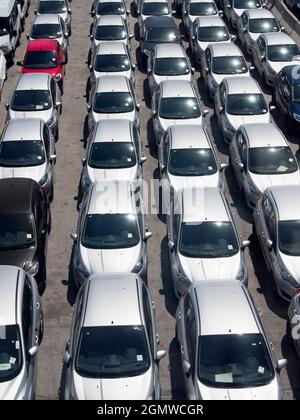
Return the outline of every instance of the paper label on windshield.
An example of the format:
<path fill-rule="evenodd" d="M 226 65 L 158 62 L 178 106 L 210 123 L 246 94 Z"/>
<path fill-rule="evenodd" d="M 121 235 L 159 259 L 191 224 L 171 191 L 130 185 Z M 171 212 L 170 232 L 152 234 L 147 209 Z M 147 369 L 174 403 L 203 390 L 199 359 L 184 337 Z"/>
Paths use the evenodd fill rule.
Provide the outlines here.
<path fill-rule="evenodd" d="M 43 110 L 43 106 L 41 105 L 36 105 L 36 110 Z"/>
<path fill-rule="evenodd" d="M 293 162 L 295 160 L 293 158 L 289 158 L 289 162 Z"/>
<path fill-rule="evenodd" d="M 233 246 L 232 245 L 228 245 L 228 249 L 231 250 L 233 250 Z"/>
<path fill-rule="evenodd" d="M 9 364 L 15 364 L 16 362 L 16 358 L 12 357 L 10 357 L 9 362 Z"/>
<path fill-rule="evenodd" d="M 132 158 L 127 158 L 127 161 L 130 162 L 132 161 Z"/>
<path fill-rule="evenodd" d="M 37 156 L 38 161 L 39 160 L 42 160 L 42 156 Z"/>
<path fill-rule="evenodd" d="M 217 374 L 215 376 L 215 381 L 217 382 L 232 383 L 233 381 L 233 376 L 231 372 L 227 373 Z"/>
<path fill-rule="evenodd" d="M 286 172 L 287 168 L 284 166 L 282 165 L 278 167 L 277 170 L 279 172 Z"/>
<path fill-rule="evenodd" d="M 0 371 L 5 371 L 11 369 L 11 364 L 9 363 L 3 363 L 5 364 L 0 364 Z"/>
<path fill-rule="evenodd" d="M 258 368 L 258 373 L 259 373 L 263 374 L 265 370 L 265 368 L 260 366 Z"/>
<path fill-rule="evenodd" d="M 32 234 L 27 234 L 26 237 L 28 239 L 32 239 Z"/>
<path fill-rule="evenodd" d="M 143 355 L 138 355 L 136 356 L 137 360 L 138 361 L 140 362 L 143 361 Z"/>
<path fill-rule="evenodd" d="M 130 239 L 134 236 L 133 235 L 132 233 L 128 233 L 127 237 L 128 235 L 128 239 L 129 237 Z"/>
<path fill-rule="evenodd" d="M 17 340 L 15 343 L 15 348 L 18 349 L 20 348 L 20 342 Z"/>
<path fill-rule="evenodd" d="M 213 170 L 212 166 L 208 166 L 208 170 L 211 171 Z"/>

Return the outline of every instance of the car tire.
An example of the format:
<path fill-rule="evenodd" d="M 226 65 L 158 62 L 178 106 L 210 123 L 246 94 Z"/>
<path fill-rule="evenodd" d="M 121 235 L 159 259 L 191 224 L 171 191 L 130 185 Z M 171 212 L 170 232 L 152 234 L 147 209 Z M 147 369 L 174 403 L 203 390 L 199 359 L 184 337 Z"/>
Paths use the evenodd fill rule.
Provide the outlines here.
<path fill-rule="evenodd" d="M 44 333 L 44 318 L 43 311 L 41 311 L 40 328 L 39 327 L 38 340 L 38 344 L 39 346 L 42 342 Z"/>

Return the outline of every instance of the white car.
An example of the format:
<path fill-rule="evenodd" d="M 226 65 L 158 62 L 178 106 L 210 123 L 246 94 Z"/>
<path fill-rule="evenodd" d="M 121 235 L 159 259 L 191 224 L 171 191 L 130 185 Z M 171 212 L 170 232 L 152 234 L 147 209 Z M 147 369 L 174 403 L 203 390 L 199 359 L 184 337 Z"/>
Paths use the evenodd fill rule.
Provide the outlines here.
<path fill-rule="evenodd" d="M 138 24 L 140 37 L 144 36 L 144 23 L 146 19 L 150 17 L 167 16 L 172 17 L 172 12 L 171 3 L 167 0 L 141 0 L 138 12 Z"/>
<path fill-rule="evenodd" d="M 273 121 L 269 108 L 259 85 L 252 77 L 237 77 L 227 78 L 223 79 L 214 97 L 215 112 L 219 126 L 222 132 L 225 141 L 230 142 L 237 129 L 243 124 L 256 123 L 268 123 Z M 270 106 L 271 112 L 275 106 Z"/>
<path fill-rule="evenodd" d="M 36 8 L 33 12 L 38 15 L 48 14 L 52 14 L 59 15 L 63 20 L 70 36 L 71 32 L 71 17 L 72 11 L 70 7 L 70 1 L 72 0 L 38 0 L 38 3 Z"/>
<path fill-rule="evenodd" d="M 182 5 L 182 19 L 186 30 L 189 35 L 191 35 L 193 24 L 197 17 L 202 16 L 215 16 L 219 14 L 222 15 L 222 12 L 218 12 L 217 6 L 214 0 L 185 0 Z"/>
<path fill-rule="evenodd" d="M 255 206 L 257 201 L 261 196 L 265 189 L 271 186 L 282 185 L 300 185 L 300 175 L 298 163 L 285 137 L 275 124 L 269 123 L 253 123 L 240 126 L 233 139 L 230 145 L 229 151 L 231 164 L 236 176 L 239 185 L 245 193 L 247 204 L 252 210 Z"/>
<path fill-rule="evenodd" d="M 0 100 L 4 83 L 7 77 L 7 62 L 4 54 L 2 50 L 0 48 Z"/>
<path fill-rule="evenodd" d="M 245 10 L 250 9 L 262 9 L 263 7 L 263 3 L 259 0 L 224 0 L 223 3 L 223 7 L 224 13 L 227 19 L 232 26 L 233 28 L 237 28 L 238 22 L 241 16 Z"/>
<path fill-rule="evenodd" d="M 126 1 L 124 0 L 94 0 L 94 1 L 91 13 L 95 20 L 99 19 L 101 16 L 110 15 L 115 15 L 123 17 L 128 24 L 128 20 L 129 10 L 126 9 Z"/>

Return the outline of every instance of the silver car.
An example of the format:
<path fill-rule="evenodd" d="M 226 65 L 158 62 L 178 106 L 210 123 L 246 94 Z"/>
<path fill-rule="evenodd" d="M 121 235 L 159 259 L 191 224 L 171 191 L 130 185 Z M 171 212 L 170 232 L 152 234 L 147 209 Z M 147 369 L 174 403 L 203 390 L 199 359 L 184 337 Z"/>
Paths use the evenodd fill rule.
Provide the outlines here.
<path fill-rule="evenodd" d="M 47 193 L 51 201 L 53 197 L 53 167 L 56 160 L 55 143 L 55 139 L 48 126 L 41 119 L 15 119 L 7 122 L 0 139 L 0 179 L 9 178 L 29 178 L 35 180 Z"/>
<path fill-rule="evenodd" d="M 218 12 L 218 9 L 214 0 L 185 0 L 182 4 L 182 20 L 188 35 L 192 35 L 193 24 L 197 17 L 202 16 L 211 16 L 222 15 L 222 12 Z"/>
<path fill-rule="evenodd" d="M 32 400 L 35 396 L 37 369 L 37 355 L 38 349 L 43 337 L 43 319 L 41 302 L 36 283 L 33 277 L 20 268 L 12 266 L 2 265 L 0 268 L 0 367 L 0 400 Z"/>
<path fill-rule="evenodd" d="M 262 9 L 264 5 L 261 1 L 262 0 L 224 0 L 223 2 L 223 6 L 224 14 L 229 22 L 233 28 L 237 28 L 240 17 L 246 9 Z"/>
<path fill-rule="evenodd" d="M 277 33 L 269 33 L 260 35 L 254 45 L 252 52 L 253 58 L 253 62 L 257 69 L 265 84 L 272 86 L 276 75 L 281 71 L 283 67 L 291 65 L 300 65 L 300 49 L 293 39 L 288 35 L 282 32 Z"/>
<path fill-rule="evenodd" d="M 159 144 L 168 128 L 173 125 L 190 124 L 203 125 L 203 118 L 209 111 L 204 110 L 196 92 L 195 88 L 192 82 L 181 80 L 168 80 L 166 81 L 162 81 L 156 88 L 152 98 L 152 118 L 154 133 L 157 145 Z"/>
<path fill-rule="evenodd" d="M 105 42 L 98 45 L 96 50 L 93 56 L 93 60 L 89 67 L 91 72 L 90 79 L 91 85 L 95 85 L 97 78 L 104 76 L 114 75 L 115 76 L 124 76 L 131 80 L 134 84 L 134 76 L 135 64 L 133 64 L 131 60 L 131 56 L 127 46 L 122 42 L 111 41 L 113 42 Z"/>
<path fill-rule="evenodd" d="M 230 42 L 235 39 L 235 36 L 231 36 L 224 21 L 218 16 L 202 16 L 197 18 L 194 22 L 193 27 L 190 38 L 190 45 L 194 58 L 197 63 L 200 63 L 203 52 L 205 51 L 209 44 L 219 43 Z"/>
<path fill-rule="evenodd" d="M 132 34 L 129 35 L 127 26 L 125 21 L 122 16 L 114 15 L 103 15 L 94 23 L 92 32 L 90 36 L 91 42 L 91 55 L 93 56 L 97 47 L 100 43 L 116 41 L 120 41 L 127 45 L 130 49 L 130 40 L 135 36 Z"/>
<path fill-rule="evenodd" d="M 77 231 L 71 235 L 75 243 L 73 260 L 72 264 L 75 283 L 78 287 L 92 274 L 99 274 L 115 272 L 133 272 L 138 274 L 147 281 L 147 240 L 153 235 L 148 230 L 145 217 L 142 199 L 140 191 L 133 188 L 129 182 L 123 181 L 101 181 L 91 185 L 82 202 L 77 225 Z"/>
<path fill-rule="evenodd" d="M 262 196 L 258 201 L 254 213 L 255 231 L 257 235 L 267 267 L 270 272 L 273 276 L 278 294 L 284 299 L 289 301 L 296 291 L 300 286 L 300 249 L 299 245 L 300 225 L 300 186 L 286 185 L 280 186 L 273 186 L 266 189 Z"/>
<path fill-rule="evenodd" d="M 69 37 L 69 33 L 64 21 L 59 15 L 53 14 L 43 14 L 41 15 L 37 15 L 35 19 L 31 28 L 31 32 L 27 36 L 28 40 L 39 39 L 55 39 L 59 43 L 61 48 L 64 52 L 64 56 L 66 64 L 68 61 L 68 53 Z"/>
<path fill-rule="evenodd" d="M 83 166 L 83 170 L 81 178 L 81 188 L 83 195 L 92 183 L 107 180 L 122 180 L 138 184 L 142 179 L 142 165 L 147 159 L 143 154 L 142 149 L 142 145 L 139 132 L 134 124 L 127 120 L 102 120 L 97 123 L 88 140 L 88 144 L 84 155 L 82 159 Z"/>
<path fill-rule="evenodd" d="M 288 364 L 286 359 L 275 360 L 271 344 L 262 324 L 260 315 L 248 291 L 240 282 L 232 281 L 223 282 L 214 281 L 193 284 L 186 295 L 180 299 L 176 315 L 176 333 L 181 352 L 181 361 L 186 392 L 189 400 L 280 400 L 285 399 L 280 377 L 280 370 Z"/>
<path fill-rule="evenodd" d="M 222 132 L 225 141 L 230 142 L 236 131 L 241 124 L 256 123 L 268 123 L 273 121 L 263 94 L 259 85 L 252 77 L 237 77 L 225 78 L 221 83 L 218 88 L 214 98 L 215 112 L 219 126 Z M 270 110 L 274 110 L 275 106 L 270 106 Z"/>
<path fill-rule="evenodd" d="M 0 18 L 1 22 L 0 41 L 0 48 L 3 52 L 8 63 L 13 64 L 14 53 L 19 41 L 22 27 L 22 22 L 24 17 L 22 13 L 20 2 L 16 0 L 2 0 L 0 4 Z"/>
<path fill-rule="evenodd" d="M 239 185 L 245 194 L 247 205 L 253 209 L 264 190 L 270 186 L 279 185 L 300 185 L 300 175 L 298 163 L 286 139 L 277 126 L 271 123 L 254 123 L 240 126 L 232 140 L 229 150 L 231 164 L 236 176 Z"/>
<path fill-rule="evenodd" d="M 287 333 L 289 339 L 294 345 L 298 356 L 300 359 L 300 342 L 299 337 L 300 339 L 299 332 L 300 310 L 300 296 L 299 289 L 293 296 L 290 303 L 288 310 Z"/>
<path fill-rule="evenodd" d="M 171 3 L 167 0 L 142 0 L 138 9 L 138 25 L 140 37 L 144 36 L 144 24 L 145 20 L 149 17 L 167 16 L 172 17 L 173 11 L 172 13 Z"/>
<path fill-rule="evenodd" d="M 100 18 L 101 16 L 110 15 L 114 15 L 121 16 L 128 24 L 128 17 L 130 13 L 126 8 L 126 1 L 124 0 L 94 0 L 93 6 L 92 7 L 91 14 L 94 18 L 96 20 Z"/>
<path fill-rule="evenodd" d="M 159 361 L 166 355 L 166 350 L 159 350 L 159 338 L 156 332 L 154 304 L 152 300 L 148 289 L 136 274 L 108 274 L 106 275 L 92 275 L 79 291 L 74 308 L 70 337 L 63 359 L 66 372 L 66 383 L 64 391 L 64 399 L 69 400 L 151 400 L 160 399 Z"/>
<path fill-rule="evenodd" d="M 284 28 L 281 28 L 277 20 L 273 14 L 269 10 L 265 9 L 252 9 L 244 11 L 240 18 L 238 22 L 237 31 L 238 36 L 242 44 L 246 50 L 248 54 L 252 54 L 252 52 L 255 42 L 262 33 L 280 32 Z"/>
<path fill-rule="evenodd" d="M 148 57 L 147 70 L 149 87 L 151 95 L 153 95 L 154 90 L 161 81 L 168 80 L 183 80 L 192 81 L 193 76 L 195 69 L 191 67 L 189 59 L 183 47 L 179 44 L 159 44 L 154 47 L 152 54 Z"/>
<path fill-rule="evenodd" d="M 33 12 L 38 15 L 48 14 L 52 14 L 59 15 L 63 20 L 68 31 L 69 36 L 71 33 L 71 17 L 72 11 L 70 7 L 69 0 L 38 0 L 38 3 L 36 8 Z"/>
<path fill-rule="evenodd" d="M 241 51 L 238 46 L 233 43 L 225 43 L 221 42 L 211 44 L 207 47 L 201 59 L 201 73 L 202 77 L 212 99 L 213 98 L 220 84 L 225 77 L 228 78 L 238 76 L 250 76 L 249 71 L 255 68 L 251 66 L 249 68 Z"/>
<path fill-rule="evenodd" d="M 188 187 L 182 189 L 175 195 L 171 197 L 170 211 L 167 217 L 168 244 L 170 256 L 171 271 L 175 295 L 179 297 L 185 293 L 191 283 L 202 281 L 227 280 L 237 280 L 246 285 L 248 284 L 248 274 L 243 251 L 250 242 L 246 241 L 241 242 L 239 234 L 225 196 L 218 188 Z"/>
<path fill-rule="evenodd" d="M 28 118 L 38 118 L 43 120 L 48 125 L 57 141 L 58 137 L 58 122 L 62 107 L 61 96 L 61 92 L 57 83 L 48 73 L 29 73 L 21 76 L 12 95 L 10 103 L 6 103 L 5 106 L 7 110 L 7 119 Z"/>
<path fill-rule="evenodd" d="M 164 182 L 164 187 L 171 192 L 177 193 L 181 188 L 188 187 L 218 187 L 223 189 L 224 183 L 220 173 L 227 165 L 218 163 L 215 148 L 205 129 L 201 126 L 197 125 L 175 125 L 168 128 L 163 139 L 159 144 L 158 149 L 159 166 L 161 178 Z"/>
<path fill-rule="evenodd" d="M 90 103 L 87 107 L 89 113 L 88 122 L 89 131 L 93 130 L 97 121 L 108 119 L 125 119 L 131 121 L 139 128 L 139 114 L 140 104 L 137 102 L 132 83 L 124 76 L 104 76 L 99 78 L 98 78 L 95 86 L 91 92 L 90 97 Z"/>

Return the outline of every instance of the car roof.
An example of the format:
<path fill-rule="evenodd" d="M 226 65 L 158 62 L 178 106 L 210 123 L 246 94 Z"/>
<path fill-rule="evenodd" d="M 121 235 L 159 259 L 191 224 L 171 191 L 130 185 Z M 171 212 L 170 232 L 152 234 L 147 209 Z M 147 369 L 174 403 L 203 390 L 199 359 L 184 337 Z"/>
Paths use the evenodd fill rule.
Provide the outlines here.
<path fill-rule="evenodd" d="M 166 16 L 160 16 L 158 17 L 149 17 L 145 20 L 144 24 L 148 29 L 148 27 L 152 27 L 154 28 L 156 27 L 161 28 L 165 28 L 169 27 L 172 28 L 177 27 L 175 22 L 172 17 Z"/>
<path fill-rule="evenodd" d="M 172 149 L 201 148 L 211 148 L 207 135 L 205 131 L 202 126 L 198 125 L 192 125 L 186 124 L 188 125 L 175 125 L 170 127 L 170 132 L 172 140 Z"/>
<path fill-rule="evenodd" d="M 16 316 L 17 310 L 16 306 L 17 304 L 17 299 L 18 281 L 21 273 L 21 269 L 14 266 L 2 265 L 0 268 L 0 326 L 11 325 L 15 325 L 17 322 Z"/>
<path fill-rule="evenodd" d="M 88 207 L 88 214 L 135 214 L 135 209 L 133 205 L 132 194 L 130 190 L 130 184 L 126 181 L 99 181 L 92 185 Z"/>
<path fill-rule="evenodd" d="M 35 118 L 31 118 L 29 119 L 12 119 L 8 121 L 4 130 L 1 137 L 1 141 L 14 141 L 18 140 L 22 141 L 33 140 L 41 140 L 41 135 L 43 120 Z"/>
<path fill-rule="evenodd" d="M 227 86 L 228 94 L 232 94 L 253 93 L 261 93 L 261 90 L 258 84 L 255 79 L 254 79 L 250 76 L 233 76 L 235 77 L 228 78 L 224 78 L 224 81 Z"/>
<path fill-rule="evenodd" d="M 209 16 L 201 16 L 196 19 L 198 22 L 200 27 L 219 26 L 223 26 L 227 28 L 225 23 L 223 19 L 220 17 L 215 15 L 211 16 L 211 15 Z"/>
<path fill-rule="evenodd" d="M 112 42 L 100 42 L 97 47 L 96 54 L 96 55 L 109 54 L 127 54 L 127 50 L 124 43 L 122 42 L 114 41 L 110 41 Z"/>
<path fill-rule="evenodd" d="M 55 14 L 40 14 L 42 15 L 37 15 L 33 23 L 34 24 L 54 24 L 62 22 L 60 20 L 60 19 L 59 15 Z"/>
<path fill-rule="evenodd" d="M 1 204 L 0 209 L 0 214 L 23 214 L 32 212 L 32 197 L 35 191 L 39 189 L 39 185 L 33 180 L 28 178 L 7 178 L 3 179 L 0 179 L 0 200 Z"/>
<path fill-rule="evenodd" d="M 211 187 L 187 187 L 180 190 L 180 199 L 182 204 L 183 222 L 198 222 L 203 221 L 224 222 L 230 220 L 225 205 L 225 197 L 221 191 L 217 188 Z"/>
<path fill-rule="evenodd" d="M 14 6 L 15 2 L 11 0 L 0 0 L 0 17 L 8 17 L 10 14 Z"/>
<path fill-rule="evenodd" d="M 198 304 L 200 328 L 200 333 L 203 337 L 205 335 L 240 334 L 259 333 L 260 330 L 254 315 L 248 298 L 246 294 L 246 290 L 238 280 L 233 281 L 211 282 L 200 282 L 194 283 L 193 287 Z"/>
<path fill-rule="evenodd" d="M 191 82 L 186 80 L 165 80 L 160 83 L 161 90 L 162 94 L 162 97 L 194 97 L 195 95 Z"/>
<path fill-rule="evenodd" d="M 263 37 L 266 40 L 267 44 L 267 45 L 288 44 L 295 44 L 295 41 L 287 34 L 283 32 L 274 32 L 270 33 L 266 33 L 259 36 Z"/>
<path fill-rule="evenodd" d="M 96 91 L 97 92 L 126 92 L 130 91 L 128 84 L 128 79 L 124 76 L 105 76 L 98 78 L 97 82 Z"/>
<path fill-rule="evenodd" d="M 124 19 L 122 16 L 118 15 L 103 15 L 99 17 L 97 21 L 96 26 L 100 26 L 115 25 L 119 26 L 120 25 L 124 26 Z"/>
<path fill-rule="evenodd" d="M 89 285 L 84 322 L 84 326 L 133 326 L 142 325 L 142 321 L 140 309 L 139 296 L 139 292 L 136 275 L 130 274 L 103 275 L 103 276 L 92 275 L 89 280 Z"/>
<path fill-rule="evenodd" d="M 29 74 L 25 74 L 21 75 L 16 87 L 16 90 L 45 90 L 49 89 L 50 82 L 51 78 L 50 74 L 44 73 L 27 73 Z"/>
<path fill-rule="evenodd" d="M 233 56 L 243 56 L 243 55 L 239 47 L 235 44 L 231 42 L 232 43 L 224 42 L 219 42 L 211 44 L 209 46 L 212 52 L 214 57 Z"/>
<path fill-rule="evenodd" d="M 294 85 L 298 85 L 300 84 L 299 69 L 300 69 L 299 65 L 288 65 L 290 66 L 286 66 L 280 71 L 282 72 L 286 75 L 289 81 Z M 299 77 L 295 77 L 295 70 L 296 72 L 296 76 L 298 76 Z"/>
<path fill-rule="evenodd" d="M 174 44 L 171 43 L 167 44 L 159 44 L 155 45 L 154 50 L 155 48 L 155 54 L 157 58 L 172 57 L 184 57 L 186 56 L 185 52 L 183 48 L 180 44 Z"/>
<path fill-rule="evenodd" d="M 279 220 L 300 220 L 300 185 L 283 185 L 281 186 L 273 186 L 268 188 L 267 191 L 272 195 L 274 200 L 276 203 L 277 210 L 278 212 Z"/>
<path fill-rule="evenodd" d="M 245 124 L 239 128 L 244 130 L 247 136 L 249 143 L 249 147 L 251 148 L 266 147 L 270 146 L 271 147 L 286 146 L 287 142 L 285 138 L 282 133 L 276 125 L 272 123 L 254 123 L 250 124 Z"/>
<path fill-rule="evenodd" d="M 250 19 L 258 18 L 272 18 L 276 19 L 276 18 L 270 10 L 264 8 L 260 8 L 258 9 L 246 9 L 245 11 L 248 15 Z"/>
<path fill-rule="evenodd" d="M 57 40 L 47 39 L 35 39 L 29 41 L 27 46 L 26 51 L 50 51 L 57 50 L 59 46 L 59 44 Z M 46 0 L 44 1 L 48 1 L 50 0 Z"/>
<path fill-rule="evenodd" d="M 115 141 L 120 142 L 131 142 L 132 140 L 131 132 L 132 128 L 132 123 L 128 120 L 122 119 L 118 120 L 117 118 L 113 120 L 102 120 L 97 123 L 95 129 L 93 140 L 94 143 L 107 142 L 111 142 Z"/>

